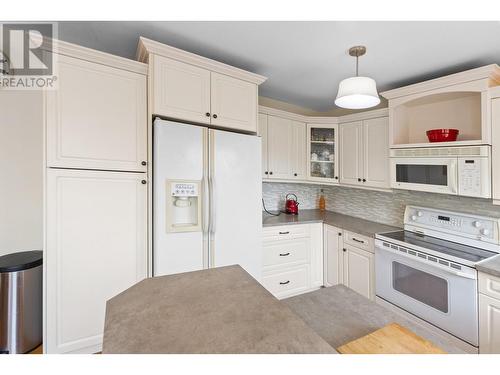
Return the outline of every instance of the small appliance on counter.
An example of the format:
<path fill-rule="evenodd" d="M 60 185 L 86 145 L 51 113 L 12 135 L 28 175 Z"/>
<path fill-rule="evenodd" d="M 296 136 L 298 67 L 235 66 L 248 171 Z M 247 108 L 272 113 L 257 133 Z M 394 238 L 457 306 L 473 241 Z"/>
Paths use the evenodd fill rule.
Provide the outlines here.
<path fill-rule="evenodd" d="M 285 211 L 288 214 L 298 215 L 298 209 L 299 203 L 297 200 L 297 196 L 294 194 L 287 194 L 285 200 L 286 198 Z M 289 197 L 293 197 L 295 199 L 289 199 Z"/>

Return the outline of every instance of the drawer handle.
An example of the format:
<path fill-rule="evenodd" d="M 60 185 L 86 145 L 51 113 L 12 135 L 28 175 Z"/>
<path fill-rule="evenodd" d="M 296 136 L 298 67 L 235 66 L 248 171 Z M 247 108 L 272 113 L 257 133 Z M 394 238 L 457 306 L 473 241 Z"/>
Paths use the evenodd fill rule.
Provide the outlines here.
<path fill-rule="evenodd" d="M 280 253 L 279 256 L 289 256 L 290 254 L 290 252 L 286 252 L 288 253 Z"/>
<path fill-rule="evenodd" d="M 291 232 L 287 231 L 285 232 L 279 232 L 280 236 L 281 235 L 289 234 Z"/>
<path fill-rule="evenodd" d="M 280 285 L 285 285 L 290 283 L 290 281 L 288 280 L 284 282 L 280 282 Z"/>
<path fill-rule="evenodd" d="M 357 242 L 360 243 L 364 244 L 365 242 L 362 240 L 360 240 L 354 237 L 352 237 L 352 240 Z"/>

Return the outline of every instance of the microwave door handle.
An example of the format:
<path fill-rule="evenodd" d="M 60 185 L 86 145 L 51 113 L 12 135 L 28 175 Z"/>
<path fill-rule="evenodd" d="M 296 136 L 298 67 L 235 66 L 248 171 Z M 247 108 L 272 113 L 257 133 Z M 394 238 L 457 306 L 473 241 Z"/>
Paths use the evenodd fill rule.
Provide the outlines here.
<path fill-rule="evenodd" d="M 450 182 L 450 186 L 451 192 L 456 194 L 458 193 L 457 184 L 459 176 L 458 177 L 457 167 L 458 159 L 454 159 L 450 164 L 450 171 L 449 176 L 453 177 L 452 178 Z"/>

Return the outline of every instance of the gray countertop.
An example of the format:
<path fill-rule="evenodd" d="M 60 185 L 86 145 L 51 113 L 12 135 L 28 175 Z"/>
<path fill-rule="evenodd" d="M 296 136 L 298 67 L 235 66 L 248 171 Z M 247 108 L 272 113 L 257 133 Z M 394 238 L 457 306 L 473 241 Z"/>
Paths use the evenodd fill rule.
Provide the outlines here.
<path fill-rule="evenodd" d="M 479 263 L 475 266 L 478 271 L 493 275 L 493 276 L 500 277 L 500 254 Z"/>
<path fill-rule="evenodd" d="M 263 226 L 265 227 L 282 225 L 316 223 L 320 222 L 334 226 L 343 229 L 351 231 L 368 236 L 373 237 L 378 233 L 400 230 L 400 228 L 362 219 L 330 211 L 321 211 L 317 209 L 304 209 L 299 211 L 299 215 L 291 215 L 283 213 L 278 216 L 272 216 L 264 212 L 263 213 Z"/>
<path fill-rule="evenodd" d="M 254 279 L 238 265 L 145 279 L 107 302 L 102 353 L 337 353 L 334 349 L 316 333 L 285 304 L 277 300 Z"/>

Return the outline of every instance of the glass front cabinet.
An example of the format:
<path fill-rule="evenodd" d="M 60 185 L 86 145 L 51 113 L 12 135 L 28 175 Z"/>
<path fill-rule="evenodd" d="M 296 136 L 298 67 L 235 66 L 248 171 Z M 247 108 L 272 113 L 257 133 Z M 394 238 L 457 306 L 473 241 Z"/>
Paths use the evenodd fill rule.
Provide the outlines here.
<path fill-rule="evenodd" d="M 307 165 L 308 180 L 329 183 L 339 183 L 339 163 L 338 140 L 338 125 L 334 124 L 307 124 L 307 156 L 308 160 Z"/>

